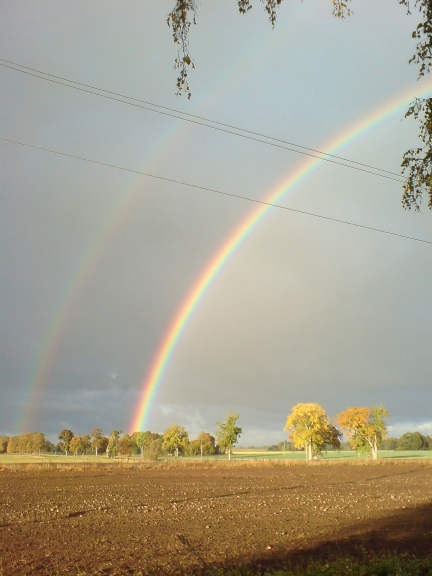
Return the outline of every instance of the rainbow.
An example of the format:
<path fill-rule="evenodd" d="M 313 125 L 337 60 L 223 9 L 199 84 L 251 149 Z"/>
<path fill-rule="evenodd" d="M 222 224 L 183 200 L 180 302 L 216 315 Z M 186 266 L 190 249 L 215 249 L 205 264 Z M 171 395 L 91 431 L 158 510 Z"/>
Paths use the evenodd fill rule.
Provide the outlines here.
<path fill-rule="evenodd" d="M 262 205 L 252 211 L 231 233 L 212 257 L 193 285 L 178 309 L 161 342 L 148 372 L 143 382 L 140 397 L 134 414 L 129 427 L 131 432 L 145 428 L 156 392 L 175 348 L 199 304 L 219 273 L 252 232 L 272 210 L 272 206 Z M 322 147 L 329 154 L 334 154 L 346 147 L 359 137 L 363 136 L 406 108 L 415 96 L 413 89 L 406 93 L 391 100 L 360 119 Z M 276 203 L 293 190 L 323 164 L 322 159 L 310 158 L 302 164 L 292 173 L 267 194 L 263 200 L 268 203 Z M 431 81 L 423 89 L 420 96 L 426 96 L 432 89 Z"/>
<path fill-rule="evenodd" d="M 88 277 L 104 249 L 107 242 L 133 209 L 136 196 L 139 192 L 135 179 L 113 204 L 111 208 L 93 235 L 88 248 L 71 272 L 68 279 L 65 283 L 66 288 L 53 312 L 45 336 L 42 340 L 37 359 L 28 377 L 29 385 L 25 393 L 15 425 L 16 432 L 20 433 L 32 429 L 37 409 L 37 398 L 39 393 L 43 388 L 53 367 L 63 335 L 74 311 L 74 305 L 78 296 L 83 289 Z M 271 41 L 268 35 L 266 42 L 256 44 L 255 50 L 250 51 L 247 62 L 241 58 L 241 66 L 233 64 L 230 72 L 223 83 L 219 82 L 210 88 L 206 101 L 213 99 L 228 86 L 232 89 L 237 84 L 255 68 L 257 55 L 265 53 Z M 157 158 L 158 154 L 164 150 L 170 144 L 175 145 L 174 137 L 180 138 L 186 128 L 180 124 L 158 142 L 145 166 L 149 167 Z"/>
<path fill-rule="evenodd" d="M 136 189 L 132 187 L 127 193 L 116 200 L 107 215 L 96 230 L 90 243 L 91 248 L 73 269 L 66 284 L 68 288 L 62 296 L 58 305 L 54 310 L 49 328 L 42 343 L 39 359 L 30 376 L 30 385 L 23 403 L 23 409 L 16 422 L 15 428 L 18 434 L 31 428 L 37 406 L 36 398 L 54 364 L 56 355 L 66 326 L 72 318 L 74 310 L 73 306 L 77 295 L 84 287 L 89 271 L 92 270 L 108 239 L 133 209 L 135 197 L 137 193 Z"/>

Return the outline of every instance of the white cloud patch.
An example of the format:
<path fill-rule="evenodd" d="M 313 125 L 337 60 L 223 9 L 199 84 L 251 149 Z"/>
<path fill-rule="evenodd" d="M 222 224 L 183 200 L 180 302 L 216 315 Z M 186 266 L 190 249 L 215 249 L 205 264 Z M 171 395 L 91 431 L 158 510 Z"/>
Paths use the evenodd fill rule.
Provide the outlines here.
<path fill-rule="evenodd" d="M 388 426 L 388 435 L 394 437 L 399 437 L 403 434 L 407 432 L 413 432 L 417 431 L 424 435 L 428 435 L 432 436 L 432 421 L 426 422 L 415 422 L 411 421 L 411 422 L 398 423 Z"/>

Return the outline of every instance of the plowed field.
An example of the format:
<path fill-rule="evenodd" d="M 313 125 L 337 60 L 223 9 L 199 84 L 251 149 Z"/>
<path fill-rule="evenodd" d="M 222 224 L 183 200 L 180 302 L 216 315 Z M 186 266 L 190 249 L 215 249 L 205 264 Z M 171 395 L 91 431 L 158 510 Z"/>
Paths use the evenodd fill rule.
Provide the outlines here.
<path fill-rule="evenodd" d="M 0 554 L 4 576 L 19 574 L 76 574 L 82 572 L 93 574 L 169 574 L 199 572 L 209 567 L 244 565 L 278 566 L 289 559 L 355 551 L 362 547 L 378 550 L 401 550 L 424 555 L 432 553 L 432 468 L 430 464 L 401 462 L 365 465 L 335 464 L 294 465 L 290 466 L 261 464 L 244 468 L 237 465 L 191 467 L 182 466 L 123 469 L 74 469 L 2 470 L 0 474 Z"/>

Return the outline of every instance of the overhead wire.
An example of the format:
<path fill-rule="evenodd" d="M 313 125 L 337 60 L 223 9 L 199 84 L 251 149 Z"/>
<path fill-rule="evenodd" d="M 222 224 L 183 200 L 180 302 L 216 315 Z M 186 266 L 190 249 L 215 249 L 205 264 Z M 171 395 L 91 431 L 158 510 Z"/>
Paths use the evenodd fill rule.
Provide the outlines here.
<path fill-rule="evenodd" d="M 318 150 L 241 128 L 235 126 L 177 110 L 116 92 L 111 91 L 32 68 L 0 57 L 0 66 L 56 84 L 142 109 L 181 120 L 249 140 L 335 164 L 402 183 L 406 182 L 399 174 L 370 165 Z"/>
<path fill-rule="evenodd" d="M 312 217 L 375 232 L 422 243 L 432 245 L 431 241 L 377 228 L 319 214 L 292 208 L 286 206 L 232 193 L 226 192 L 211 188 L 181 181 L 132 169 L 96 160 L 30 144 L 0 136 L 0 140 L 6 142 L 37 150 L 94 164 L 115 169 L 182 186 L 200 190 L 262 205 Z"/>

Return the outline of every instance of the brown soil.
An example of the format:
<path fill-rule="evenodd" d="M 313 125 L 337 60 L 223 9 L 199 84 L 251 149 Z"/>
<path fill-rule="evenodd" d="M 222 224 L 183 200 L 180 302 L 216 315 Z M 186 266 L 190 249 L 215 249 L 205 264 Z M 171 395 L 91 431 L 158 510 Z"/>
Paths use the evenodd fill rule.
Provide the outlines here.
<path fill-rule="evenodd" d="M 1 470 L 0 475 L 0 553 L 4 576 L 19 574 L 77 574 L 80 570 L 92 574 L 129 574 L 144 573 L 168 574 L 198 572 L 211 566 L 277 566 L 289 561 L 338 553 L 356 553 L 361 549 L 385 551 L 401 550 L 419 555 L 432 554 L 432 466 L 424 463 L 400 463 L 368 465 L 324 464 L 287 466 L 262 464 L 252 467 L 220 466 L 118 469 L 79 469 Z"/>

